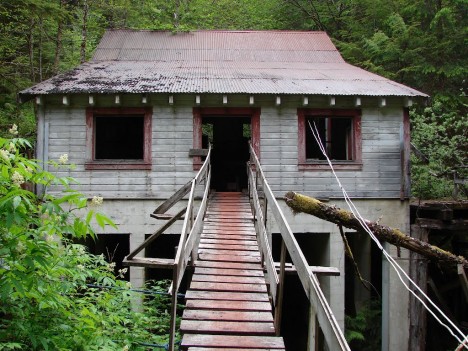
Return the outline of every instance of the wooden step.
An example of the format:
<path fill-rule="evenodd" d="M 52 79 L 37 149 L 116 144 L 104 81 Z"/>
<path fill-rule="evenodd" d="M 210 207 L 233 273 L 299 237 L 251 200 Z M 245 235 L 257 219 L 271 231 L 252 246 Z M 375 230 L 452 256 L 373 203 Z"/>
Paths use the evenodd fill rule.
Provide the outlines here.
<path fill-rule="evenodd" d="M 248 301 L 265 302 L 269 302 L 269 296 L 265 293 L 258 293 L 240 292 L 236 292 L 228 291 L 230 292 L 210 291 L 204 291 L 188 290 L 185 295 L 186 300 L 194 299 L 203 300 L 214 300 L 237 301 Z"/>
<path fill-rule="evenodd" d="M 236 335 L 242 334 L 243 335 L 274 335 L 275 329 L 272 322 L 258 322 L 236 321 L 221 321 L 189 320 L 183 319 L 180 326 L 181 333 L 204 333 L 213 334 Z"/>
<path fill-rule="evenodd" d="M 198 310 L 185 310 L 183 314 L 183 319 L 190 320 L 198 320 L 221 321 L 233 321 L 260 322 L 273 322 L 273 318 L 271 312 L 252 311 L 220 311 Z"/>
<path fill-rule="evenodd" d="M 221 348 L 231 348 L 248 350 L 252 349 L 263 350 L 285 350 L 284 343 L 282 337 L 262 336 L 240 336 L 218 335 L 186 334 L 183 338 L 181 344 L 182 348 L 193 347 L 217 348 L 218 350 Z"/>

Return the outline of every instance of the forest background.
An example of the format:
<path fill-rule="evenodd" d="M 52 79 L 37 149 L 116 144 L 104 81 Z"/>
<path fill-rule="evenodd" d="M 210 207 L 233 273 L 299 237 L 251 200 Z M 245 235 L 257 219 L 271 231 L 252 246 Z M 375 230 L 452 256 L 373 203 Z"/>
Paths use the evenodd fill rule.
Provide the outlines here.
<path fill-rule="evenodd" d="M 75 67 L 90 58 L 106 28 L 125 28 L 184 31 L 200 29 L 261 30 L 319 30 L 327 32 L 348 62 L 430 94 L 431 98 L 427 103 L 414 106 L 411 111 L 412 143 L 424 155 L 412 160 L 412 195 L 424 198 L 450 197 L 453 187 L 452 176 L 454 169 L 463 174 L 467 170 L 459 167 L 467 164 L 468 146 L 468 126 L 466 94 L 468 21 L 468 0 L 462 0 L 198 0 L 1 0 L 0 5 L 0 128 L 4 136 L 13 123 L 18 125 L 22 136 L 34 140 L 36 128 L 33 103 L 21 104 L 17 103 L 17 92 L 56 74 Z"/>

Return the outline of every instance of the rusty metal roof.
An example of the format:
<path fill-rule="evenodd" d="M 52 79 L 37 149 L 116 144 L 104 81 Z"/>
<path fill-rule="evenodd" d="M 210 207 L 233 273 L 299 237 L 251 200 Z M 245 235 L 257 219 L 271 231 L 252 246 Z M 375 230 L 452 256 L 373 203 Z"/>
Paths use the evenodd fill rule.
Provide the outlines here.
<path fill-rule="evenodd" d="M 160 31 L 112 30 L 106 32 L 95 52 L 93 59 L 68 72 L 56 76 L 21 92 L 23 96 L 48 94 L 97 93 L 229 93 L 274 94 L 340 95 L 381 96 L 427 96 L 421 92 L 346 63 L 325 32 L 262 31 L 198 31 L 187 33 L 176 33 Z"/>

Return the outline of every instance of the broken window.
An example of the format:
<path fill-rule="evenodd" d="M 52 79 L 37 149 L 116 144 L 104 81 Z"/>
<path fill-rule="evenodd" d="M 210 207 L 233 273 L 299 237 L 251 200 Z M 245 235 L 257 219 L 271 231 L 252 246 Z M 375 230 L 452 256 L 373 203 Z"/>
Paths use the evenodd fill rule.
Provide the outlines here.
<path fill-rule="evenodd" d="M 317 141 L 312 132 L 312 128 L 316 132 L 325 150 L 328 157 L 332 160 L 343 160 L 348 161 L 353 160 L 353 142 L 352 121 L 352 117 L 307 117 L 306 122 L 306 160 L 324 160 L 326 159 L 321 150 Z"/>
<path fill-rule="evenodd" d="M 360 169 L 362 166 L 361 161 L 362 157 L 361 136 L 360 110 L 350 110 L 332 109 L 328 110 L 322 109 L 298 109 L 298 158 L 299 168 L 304 170 L 309 169 L 329 169 L 326 159 L 319 145 L 318 138 L 322 145 L 326 154 L 339 169 Z M 314 136 L 313 130 L 317 134 Z"/>
<path fill-rule="evenodd" d="M 87 169 L 151 169 L 151 109 L 147 108 L 131 108 L 125 109 L 107 108 L 98 108 L 96 109 L 88 109 L 87 114 L 87 136 L 88 156 Z"/>

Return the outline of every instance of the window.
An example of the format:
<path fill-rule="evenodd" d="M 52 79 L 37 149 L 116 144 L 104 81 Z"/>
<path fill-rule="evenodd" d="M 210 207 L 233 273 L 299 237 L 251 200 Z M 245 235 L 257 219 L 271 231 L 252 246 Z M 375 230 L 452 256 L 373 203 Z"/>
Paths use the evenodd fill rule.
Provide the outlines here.
<path fill-rule="evenodd" d="M 330 110 L 308 109 L 300 109 L 298 112 L 298 125 L 299 129 L 298 148 L 299 168 L 304 170 L 311 169 L 319 169 L 317 170 L 329 169 L 328 164 L 312 132 L 312 128 L 317 131 L 319 136 L 328 156 L 332 161 L 337 169 L 357 170 L 362 168 L 361 156 L 362 152 L 361 143 L 360 110 Z"/>
<path fill-rule="evenodd" d="M 86 164 L 86 169 L 151 169 L 151 123 L 152 113 L 151 108 L 89 108 L 87 111 L 87 147 L 88 161 Z"/>

